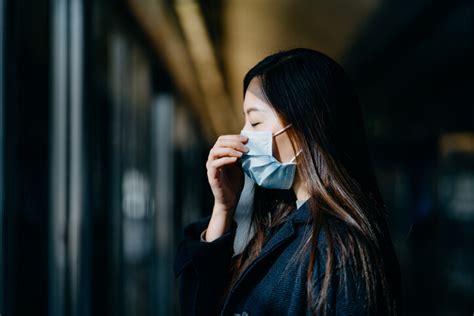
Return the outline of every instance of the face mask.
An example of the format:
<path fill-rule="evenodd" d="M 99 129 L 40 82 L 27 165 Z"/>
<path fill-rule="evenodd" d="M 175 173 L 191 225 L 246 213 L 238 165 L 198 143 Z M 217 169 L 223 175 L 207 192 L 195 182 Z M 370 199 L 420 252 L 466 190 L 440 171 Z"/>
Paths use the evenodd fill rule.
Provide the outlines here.
<path fill-rule="evenodd" d="M 273 137 L 278 135 L 283 132 L 293 124 L 290 124 L 285 127 L 273 135 L 271 131 L 252 131 L 242 130 L 240 134 L 248 137 L 248 141 L 245 145 L 250 149 L 240 157 L 242 168 L 248 177 L 252 179 L 256 184 L 262 187 L 272 189 L 288 189 L 292 187 L 296 169 L 296 162 L 293 162 L 302 150 L 301 150 L 292 158 L 290 162 L 282 163 L 273 157 L 272 146 Z"/>

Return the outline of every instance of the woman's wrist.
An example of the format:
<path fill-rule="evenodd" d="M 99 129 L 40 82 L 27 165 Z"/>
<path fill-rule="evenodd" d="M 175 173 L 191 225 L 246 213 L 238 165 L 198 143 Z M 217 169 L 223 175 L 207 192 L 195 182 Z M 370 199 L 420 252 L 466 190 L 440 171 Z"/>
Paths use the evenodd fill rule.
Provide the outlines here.
<path fill-rule="evenodd" d="M 209 242 L 214 240 L 218 238 L 228 231 L 231 225 L 233 217 L 233 210 L 228 210 L 219 205 L 214 205 L 213 211 L 211 217 L 209 224 L 204 235 L 205 240 Z"/>
<path fill-rule="evenodd" d="M 235 210 L 235 207 L 233 208 L 227 206 L 219 203 L 215 202 L 213 208 L 213 214 L 215 213 L 225 215 L 231 213 Z"/>

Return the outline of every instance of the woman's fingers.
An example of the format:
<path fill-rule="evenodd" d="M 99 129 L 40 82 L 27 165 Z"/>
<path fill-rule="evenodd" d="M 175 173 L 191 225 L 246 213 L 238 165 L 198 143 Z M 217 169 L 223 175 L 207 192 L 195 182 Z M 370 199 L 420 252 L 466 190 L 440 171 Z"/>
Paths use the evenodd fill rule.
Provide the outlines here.
<path fill-rule="evenodd" d="M 218 137 L 218 140 L 230 139 L 231 140 L 238 140 L 242 142 L 245 142 L 248 138 L 248 137 L 243 135 L 237 134 L 232 134 L 230 135 L 222 135 Z"/>
<path fill-rule="evenodd" d="M 229 147 L 232 147 L 236 149 L 241 148 L 243 152 L 244 150 L 245 152 L 245 146 L 242 144 L 247 142 L 249 137 L 238 134 L 234 134 L 232 135 L 223 135 L 219 136 L 215 144 L 215 146 Z"/>
<path fill-rule="evenodd" d="M 237 160 L 237 157 L 224 157 L 217 159 L 211 162 L 211 167 L 216 168 L 216 169 L 225 165 L 233 163 Z"/>
<path fill-rule="evenodd" d="M 215 147 L 225 147 L 232 148 L 238 150 L 242 152 L 247 152 L 248 150 L 248 148 L 244 145 L 240 139 L 218 139 L 215 144 Z"/>
<path fill-rule="evenodd" d="M 215 144 L 209 153 L 208 160 L 206 164 L 206 168 L 215 168 L 223 166 L 223 165 L 235 162 L 238 158 L 242 156 L 244 152 L 248 152 L 248 149 L 243 143 L 247 142 L 248 137 L 237 134 L 235 135 L 220 135 Z"/>
<path fill-rule="evenodd" d="M 238 157 L 242 156 L 242 153 L 248 152 L 248 148 L 242 143 L 247 141 L 247 137 L 240 135 L 221 135 L 217 140 L 212 149 L 210 150 L 208 159 L 211 160 L 225 156 Z"/>
<path fill-rule="evenodd" d="M 228 156 L 229 157 L 236 157 L 238 158 L 242 156 L 242 152 L 236 150 L 232 148 L 224 147 L 215 147 L 211 149 L 210 154 L 210 159 L 213 160 L 217 158 Z"/>

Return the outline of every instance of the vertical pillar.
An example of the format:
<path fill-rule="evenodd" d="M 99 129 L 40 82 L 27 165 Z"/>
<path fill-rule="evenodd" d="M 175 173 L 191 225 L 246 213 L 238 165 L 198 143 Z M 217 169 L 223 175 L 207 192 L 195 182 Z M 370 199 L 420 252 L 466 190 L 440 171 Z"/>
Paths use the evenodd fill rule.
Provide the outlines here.
<path fill-rule="evenodd" d="M 51 129 L 50 152 L 51 156 L 50 173 L 50 212 L 49 261 L 49 305 L 49 316 L 55 316 L 66 315 L 65 305 L 66 289 L 66 247 L 67 237 L 66 233 L 67 203 L 68 133 L 68 84 L 67 80 L 68 70 L 67 56 L 68 52 L 68 0 L 53 0 L 51 4 L 52 18 L 51 30 L 52 34 L 51 39 L 51 103 Z"/>
<path fill-rule="evenodd" d="M 173 288 L 175 282 L 172 270 L 173 263 L 174 239 L 174 175 L 174 137 L 175 107 L 173 97 L 168 94 L 161 94 L 155 98 L 152 107 L 152 144 L 154 196 L 154 200 L 156 204 L 155 227 L 154 226 L 155 233 L 156 277 L 155 283 L 157 288 L 157 294 L 154 308 L 157 315 L 169 315 L 173 314 L 173 297 L 174 293 Z"/>
<path fill-rule="evenodd" d="M 83 244 L 89 228 L 85 223 L 85 205 L 86 201 L 85 186 L 85 178 L 87 173 L 85 169 L 84 134 L 84 87 L 83 83 L 84 59 L 84 31 L 83 0 L 51 0 L 51 7 L 51 39 L 51 113 L 51 117 L 50 209 L 49 264 L 49 316 L 67 315 L 80 316 L 89 314 L 89 308 L 87 284 L 80 280 L 87 280 L 88 266 L 88 246 Z"/>

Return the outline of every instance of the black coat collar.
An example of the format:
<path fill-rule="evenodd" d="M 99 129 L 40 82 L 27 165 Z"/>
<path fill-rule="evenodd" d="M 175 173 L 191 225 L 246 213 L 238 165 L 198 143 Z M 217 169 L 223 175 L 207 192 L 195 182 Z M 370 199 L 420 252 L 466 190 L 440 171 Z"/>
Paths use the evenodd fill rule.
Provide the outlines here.
<path fill-rule="evenodd" d="M 309 224 L 311 220 L 311 214 L 309 204 L 309 200 L 306 200 L 299 208 L 295 208 L 289 215 L 287 219 L 293 221 L 294 223 L 298 223 Z"/>
<path fill-rule="evenodd" d="M 223 305 L 222 311 L 225 311 L 234 293 L 238 290 L 242 283 L 254 270 L 256 266 L 262 263 L 272 253 L 286 244 L 292 241 L 297 234 L 297 224 L 310 224 L 310 214 L 309 203 L 307 199 L 299 208 L 295 208 L 288 216 L 287 221 L 281 226 L 264 246 L 262 250 L 255 260 L 242 272 L 226 299 Z"/>

